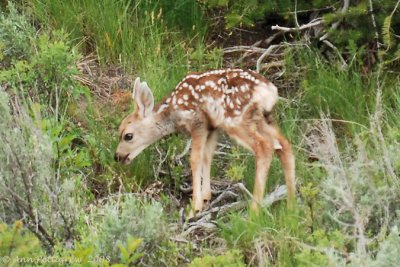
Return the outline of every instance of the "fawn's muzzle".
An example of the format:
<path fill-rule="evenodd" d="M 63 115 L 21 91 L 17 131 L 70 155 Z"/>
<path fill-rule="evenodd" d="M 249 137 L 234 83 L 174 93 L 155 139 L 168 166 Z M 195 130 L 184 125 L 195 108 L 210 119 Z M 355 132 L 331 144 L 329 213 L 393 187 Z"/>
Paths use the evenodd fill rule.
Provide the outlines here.
<path fill-rule="evenodd" d="M 129 154 L 128 154 L 125 156 L 120 155 L 119 153 L 115 153 L 114 158 L 115 161 L 120 162 L 125 161 Z"/>

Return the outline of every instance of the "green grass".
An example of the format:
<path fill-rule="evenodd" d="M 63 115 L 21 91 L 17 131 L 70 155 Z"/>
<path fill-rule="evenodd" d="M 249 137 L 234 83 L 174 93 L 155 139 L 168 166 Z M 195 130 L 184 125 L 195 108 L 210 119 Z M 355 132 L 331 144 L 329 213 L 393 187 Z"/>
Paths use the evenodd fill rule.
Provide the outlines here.
<path fill-rule="evenodd" d="M 61 28 L 70 34 L 70 38 L 80 47 L 83 54 L 96 53 L 103 64 L 114 64 L 123 65 L 128 73 L 132 72 L 147 80 L 149 84 L 154 90 L 157 99 L 173 88 L 176 84 L 189 70 L 194 69 L 198 70 L 218 67 L 221 63 L 221 57 L 214 57 L 211 61 L 204 44 L 206 24 L 199 4 L 194 1 L 155 1 L 143 0 L 134 2 L 126 0 L 117 1 L 109 0 L 102 1 L 88 0 L 81 1 L 75 0 L 68 1 L 56 0 L 32 0 L 31 4 L 34 13 L 42 24 L 57 29 Z M 203 52 L 196 58 L 191 57 L 198 50 Z"/>
<path fill-rule="evenodd" d="M 272 207 L 262 209 L 259 215 L 245 212 L 241 213 L 234 213 L 229 216 L 227 221 L 220 222 L 220 236 L 227 241 L 229 247 L 241 250 L 246 256 L 247 262 L 258 253 L 266 258 L 270 257 L 271 262 L 279 263 L 282 266 L 295 266 L 294 254 L 298 251 L 293 241 L 299 237 L 305 232 L 304 225 L 301 224 L 302 220 L 297 211 L 288 211 L 286 207 L 286 201 Z M 262 243 L 261 251 L 256 252 L 256 246 L 260 246 Z"/>

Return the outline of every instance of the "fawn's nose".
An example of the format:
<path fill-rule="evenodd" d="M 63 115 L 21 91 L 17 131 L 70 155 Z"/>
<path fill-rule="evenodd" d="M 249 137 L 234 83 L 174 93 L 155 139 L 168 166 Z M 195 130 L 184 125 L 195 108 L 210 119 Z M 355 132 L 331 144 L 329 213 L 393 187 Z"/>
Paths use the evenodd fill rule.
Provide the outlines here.
<path fill-rule="evenodd" d="M 115 153 L 114 158 L 115 161 L 120 162 L 122 159 L 122 157 L 117 153 Z"/>

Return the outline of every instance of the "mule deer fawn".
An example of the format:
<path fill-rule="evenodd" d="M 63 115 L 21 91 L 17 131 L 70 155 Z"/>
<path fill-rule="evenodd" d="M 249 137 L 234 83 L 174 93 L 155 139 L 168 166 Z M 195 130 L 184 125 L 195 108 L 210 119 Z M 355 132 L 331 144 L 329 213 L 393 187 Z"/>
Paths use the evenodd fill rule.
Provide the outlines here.
<path fill-rule="evenodd" d="M 256 160 L 256 174 L 251 208 L 256 211 L 263 198 L 267 175 L 274 150 L 279 157 L 282 164 L 288 191 L 288 204 L 293 203 L 295 196 L 295 162 L 290 143 L 281 135 L 278 127 L 274 124 L 271 113 L 278 99 L 277 88 L 270 82 L 262 76 L 252 71 L 246 71 L 239 69 L 223 69 L 188 75 L 178 84 L 173 92 L 156 105 L 151 91 L 146 82 L 141 82 L 139 77 L 134 82 L 133 98 L 135 105 L 135 110 L 123 120 L 119 128 L 120 140 L 115 156 L 115 160 L 128 164 L 144 149 L 166 135 L 179 131 L 188 133 L 192 139 L 192 143 L 190 161 L 191 165 L 193 186 L 192 207 L 195 212 L 203 210 L 203 202 L 211 200 L 210 173 L 210 168 L 219 132 L 223 131 L 229 136 L 254 153 Z"/>

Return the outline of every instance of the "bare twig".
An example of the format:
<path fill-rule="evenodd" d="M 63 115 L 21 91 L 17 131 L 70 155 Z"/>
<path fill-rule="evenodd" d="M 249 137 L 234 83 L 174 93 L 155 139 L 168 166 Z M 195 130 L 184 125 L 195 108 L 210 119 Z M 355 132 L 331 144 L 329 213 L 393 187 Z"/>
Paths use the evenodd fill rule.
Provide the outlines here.
<path fill-rule="evenodd" d="M 273 35 L 266 39 L 263 43 L 264 46 L 268 46 L 278 37 L 284 34 L 285 33 L 280 31 L 273 34 Z"/>
<path fill-rule="evenodd" d="M 295 24 L 298 29 L 300 26 L 298 22 L 297 13 L 297 0 L 295 0 L 295 7 L 294 14 Z"/>
<path fill-rule="evenodd" d="M 265 58 L 271 54 L 274 50 L 281 47 L 281 45 L 272 45 L 268 47 L 268 49 L 264 51 L 262 55 L 258 58 L 256 66 L 256 72 L 258 72 L 259 73 L 261 69 L 261 64 L 264 58 Z"/>
<path fill-rule="evenodd" d="M 285 63 L 284 60 L 278 60 L 280 61 L 275 61 L 268 63 L 263 64 L 261 68 L 267 70 L 267 71 L 272 68 L 281 67 L 283 67 Z"/>
<path fill-rule="evenodd" d="M 285 43 L 287 42 L 277 45 L 272 45 L 268 47 L 262 55 L 258 58 L 256 66 L 256 71 L 259 73 L 261 70 L 261 64 L 264 59 L 265 58 L 270 55 L 273 51 L 283 47 L 290 46 L 304 46 L 308 47 L 308 45 L 304 43 Z"/>
<path fill-rule="evenodd" d="M 236 198 L 239 196 L 235 193 L 230 191 L 225 191 L 219 195 L 215 200 L 211 202 L 210 207 L 213 207 L 217 204 L 225 200 L 232 198 Z"/>
<path fill-rule="evenodd" d="M 237 186 L 244 192 L 245 192 L 252 200 L 253 196 L 249 190 L 245 187 L 243 183 L 238 183 Z"/>
<path fill-rule="evenodd" d="M 165 152 L 165 156 L 163 156 L 163 152 L 156 146 L 156 150 L 159 155 L 160 160 L 159 161 L 158 166 L 156 170 L 154 170 L 156 176 L 159 177 L 159 175 L 161 172 L 162 166 L 167 159 L 169 154 L 169 152 L 168 150 L 166 154 Z"/>
<path fill-rule="evenodd" d="M 262 53 L 267 49 L 258 47 L 251 45 L 253 46 L 236 46 L 224 48 L 223 51 L 225 53 L 243 52 L 260 53 Z"/>
<path fill-rule="evenodd" d="M 296 32 L 305 30 L 322 24 L 323 22 L 323 20 L 321 18 L 317 18 L 306 24 L 296 27 L 284 27 L 276 25 L 271 27 L 272 30 L 278 30 L 284 32 Z"/>
<path fill-rule="evenodd" d="M 285 198 L 287 195 L 287 189 L 286 185 L 280 185 L 271 193 L 266 196 L 263 201 L 262 206 L 265 207 L 271 206 L 274 203 Z"/>
<path fill-rule="evenodd" d="M 340 52 L 338 48 L 331 43 L 331 42 L 327 40 L 325 40 L 321 41 L 329 47 L 333 49 L 337 54 L 342 63 L 342 67 L 345 68 L 348 66 L 347 62 L 345 61 Z"/>
<path fill-rule="evenodd" d="M 380 46 L 379 39 L 379 35 L 375 18 L 374 13 L 372 0 L 369 0 L 369 2 L 370 10 L 369 8 L 372 23 L 375 33 L 374 32 L 375 36 L 374 35 L 375 40 L 377 49 L 379 50 Z"/>
<path fill-rule="evenodd" d="M 192 220 L 199 221 L 204 221 L 204 217 L 211 219 L 211 214 L 217 214 L 217 217 L 220 217 L 228 212 L 236 211 L 237 210 L 244 209 L 248 204 L 248 200 L 243 200 L 235 202 L 226 204 L 222 206 L 216 207 L 211 208 L 200 213 L 195 216 Z M 282 185 L 277 187 L 274 191 L 266 196 L 261 204 L 262 207 L 266 207 L 270 206 L 274 203 L 285 198 L 287 194 L 287 189 L 285 185 Z M 237 187 L 243 189 L 244 185 L 238 182 Z M 252 194 L 246 189 L 244 190 L 252 199 Z"/>

